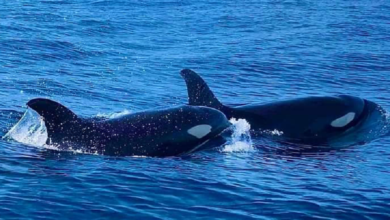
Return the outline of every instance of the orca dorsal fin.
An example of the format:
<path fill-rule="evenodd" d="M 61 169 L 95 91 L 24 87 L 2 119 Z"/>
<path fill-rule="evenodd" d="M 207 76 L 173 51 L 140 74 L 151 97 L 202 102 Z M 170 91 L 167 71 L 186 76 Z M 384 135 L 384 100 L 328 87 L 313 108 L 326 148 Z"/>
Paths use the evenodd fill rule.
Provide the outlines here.
<path fill-rule="evenodd" d="M 189 103 L 190 105 L 199 106 L 203 106 L 215 108 L 220 110 L 224 107 L 220 102 L 215 96 L 206 83 L 198 74 L 193 71 L 189 69 L 184 69 L 181 71 L 181 75 L 184 79 L 186 83 L 187 87 Z"/>
<path fill-rule="evenodd" d="M 26 105 L 38 113 L 43 119 L 45 123 L 49 136 L 55 132 L 57 132 L 67 123 L 76 121 L 78 119 L 77 115 L 70 110 L 64 106 L 54 101 L 47 99 L 41 98 L 37 98 L 29 101 Z"/>

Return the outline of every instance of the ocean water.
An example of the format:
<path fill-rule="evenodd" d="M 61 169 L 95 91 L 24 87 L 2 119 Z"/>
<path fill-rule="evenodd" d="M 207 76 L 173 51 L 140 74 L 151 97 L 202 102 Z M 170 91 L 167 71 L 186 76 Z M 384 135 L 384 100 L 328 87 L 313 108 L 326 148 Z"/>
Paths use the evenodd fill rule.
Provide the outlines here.
<path fill-rule="evenodd" d="M 0 136 L 4 136 L 17 123 L 27 110 L 25 103 L 36 96 L 56 99 L 83 117 L 114 117 L 120 114 L 158 107 L 168 107 L 187 103 L 187 94 L 185 84 L 179 73 L 182 68 L 192 68 L 202 75 L 222 102 L 233 104 L 264 102 L 313 95 L 348 94 L 370 99 L 390 111 L 390 2 L 385 0 L 371 1 L 367 0 L 349 1 L 338 0 L 320 1 L 289 0 L 195 1 L 150 1 L 58 0 L 50 1 L 4 1 L 0 2 Z M 247 131 L 249 124 L 238 120 L 230 142 L 211 150 L 203 151 L 184 157 L 157 158 L 127 157 L 120 158 L 71 152 L 64 152 L 33 146 L 42 139 L 24 139 L 32 131 L 20 129 L 17 134 L 26 144 L 7 139 L 0 139 L 0 219 L 260 219 L 390 219 L 390 135 L 382 135 L 364 144 L 357 144 L 348 148 L 323 152 L 298 153 L 266 139 L 250 137 Z"/>

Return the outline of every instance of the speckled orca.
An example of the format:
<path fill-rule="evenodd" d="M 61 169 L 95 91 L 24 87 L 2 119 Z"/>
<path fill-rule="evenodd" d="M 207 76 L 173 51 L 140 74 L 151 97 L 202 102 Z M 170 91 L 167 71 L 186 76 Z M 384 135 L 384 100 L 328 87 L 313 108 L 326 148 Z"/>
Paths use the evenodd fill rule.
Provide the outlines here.
<path fill-rule="evenodd" d="M 319 97 L 308 97 L 262 104 L 240 105 L 242 106 L 231 107 L 221 104 L 205 82 L 198 74 L 193 71 L 185 68 L 180 72 L 187 85 L 189 100 L 189 104 L 195 106 L 205 106 L 214 108 L 221 111 L 229 118 L 242 118 L 247 120 L 250 124 L 253 131 L 258 134 L 275 134 L 274 131 L 278 134 L 282 134 L 279 138 L 289 141 L 307 144 L 326 144 L 330 139 L 335 138 L 348 131 L 348 132 L 362 124 L 372 112 L 377 111 L 380 107 L 374 103 L 360 98 L 346 95 Z"/>
<path fill-rule="evenodd" d="M 159 157 L 168 156 L 173 156 L 195 151 L 199 147 L 210 139 L 218 135 L 230 125 L 224 114 L 215 109 L 206 107 L 182 106 L 166 109 L 145 111 L 107 120 L 85 119 L 78 116 L 70 110 L 62 105 L 51 100 L 38 98 L 28 102 L 27 106 L 37 112 L 44 120 L 47 130 L 48 135 L 47 144 L 57 146 L 61 149 L 83 150 L 83 152 L 96 153 L 107 155 L 122 156 L 155 156 Z"/>

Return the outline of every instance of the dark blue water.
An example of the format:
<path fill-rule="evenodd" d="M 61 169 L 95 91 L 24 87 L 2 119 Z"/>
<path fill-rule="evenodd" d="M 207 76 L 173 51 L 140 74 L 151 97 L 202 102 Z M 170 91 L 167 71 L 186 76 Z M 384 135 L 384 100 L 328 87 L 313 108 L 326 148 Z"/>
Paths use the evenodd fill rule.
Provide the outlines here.
<path fill-rule="evenodd" d="M 265 102 L 311 95 L 349 94 L 369 99 L 390 110 L 390 2 L 385 0 L 331 1 L 274 0 L 212 1 L 95 1 L 91 0 L 69 1 L 0 1 L 0 136 L 4 136 L 26 111 L 25 103 L 33 97 L 47 97 L 60 101 L 80 115 L 87 117 L 176 105 L 187 103 L 186 87 L 178 72 L 184 68 L 191 68 L 202 74 L 216 94 L 225 103 L 242 103 Z M 390 219 L 390 137 L 386 135 L 367 143 L 328 152 L 304 154 L 264 150 L 278 145 L 258 138 L 256 150 L 224 152 L 222 146 L 214 150 L 200 152 L 184 158 L 117 158 L 44 149 L 6 140 L 0 140 L 0 219 L 240 219 Z"/>

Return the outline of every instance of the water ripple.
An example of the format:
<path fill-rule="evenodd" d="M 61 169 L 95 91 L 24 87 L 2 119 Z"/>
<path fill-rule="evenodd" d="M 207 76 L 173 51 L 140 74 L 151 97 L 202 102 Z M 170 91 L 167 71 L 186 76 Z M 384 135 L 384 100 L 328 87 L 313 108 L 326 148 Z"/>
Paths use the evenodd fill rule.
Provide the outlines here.
<path fill-rule="evenodd" d="M 204 76 L 219 98 L 225 103 L 237 104 L 267 102 L 311 95 L 348 94 L 363 97 L 378 103 L 386 109 L 390 109 L 390 81 L 388 77 L 390 54 L 388 13 L 390 6 L 389 1 L 261 1 L 249 0 L 239 1 L 136 1 L 85 0 L 77 1 L 4 1 L 0 10 L 0 80 L 0 136 L 4 136 L 23 115 L 28 100 L 35 97 L 48 97 L 64 103 L 80 115 L 87 117 L 109 116 L 127 109 L 131 111 L 182 104 L 187 101 L 186 87 L 178 72 L 184 68 L 193 68 Z M 8 219 L 126 219 L 130 218 L 163 219 L 205 218 L 238 219 L 390 219 L 389 194 L 390 137 L 387 133 L 372 141 L 340 150 L 310 151 L 256 137 L 251 138 L 253 150 L 223 152 L 219 149 L 212 149 L 184 157 L 164 158 L 118 158 L 57 151 L 29 146 L 8 140 L 0 140 L 0 217 Z"/>

